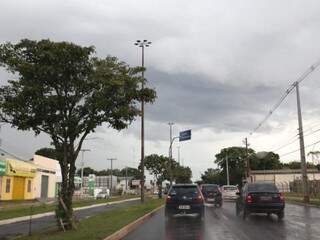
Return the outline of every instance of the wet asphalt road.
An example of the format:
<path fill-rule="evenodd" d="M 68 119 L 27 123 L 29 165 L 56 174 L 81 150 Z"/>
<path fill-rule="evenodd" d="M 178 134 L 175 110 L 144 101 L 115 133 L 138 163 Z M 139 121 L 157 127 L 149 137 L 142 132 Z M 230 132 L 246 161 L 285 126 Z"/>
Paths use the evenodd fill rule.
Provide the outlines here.
<path fill-rule="evenodd" d="M 20 222 L 6 225 L 0 225 L 0 240 L 7 239 L 11 239 L 14 237 L 22 235 L 27 235 L 29 232 L 29 222 L 27 221 Z M 139 200 L 134 200 L 136 201 L 131 201 L 117 204 L 100 206 L 92 208 L 75 211 L 76 218 L 80 220 L 80 219 L 84 219 L 102 212 L 109 211 L 116 208 L 120 208 L 128 206 L 135 204 L 139 202 Z M 31 226 L 32 232 L 36 232 L 43 231 L 49 228 L 56 226 L 56 221 L 54 216 L 50 216 L 46 217 L 38 218 L 32 220 L 32 224 Z"/>
<path fill-rule="evenodd" d="M 251 215 L 248 219 L 243 220 L 235 215 L 235 207 L 233 202 L 225 202 L 222 208 L 206 207 L 206 216 L 203 223 L 193 218 L 177 218 L 166 224 L 165 222 L 163 209 L 151 219 L 127 236 L 125 240 L 166 239 L 170 240 L 179 239 L 189 240 L 193 239 L 201 240 L 203 239 L 226 240 L 311 240 L 320 239 L 320 208 L 307 207 L 290 204 L 286 205 L 284 220 L 279 222 L 276 215 L 272 215 L 269 217 L 265 215 Z"/>

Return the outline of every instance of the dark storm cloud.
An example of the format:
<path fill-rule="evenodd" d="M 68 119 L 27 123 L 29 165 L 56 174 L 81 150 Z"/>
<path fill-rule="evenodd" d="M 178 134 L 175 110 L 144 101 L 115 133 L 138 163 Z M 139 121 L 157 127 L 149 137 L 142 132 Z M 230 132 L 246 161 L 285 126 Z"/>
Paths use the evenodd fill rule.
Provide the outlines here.
<path fill-rule="evenodd" d="M 216 81 L 212 81 L 206 77 L 200 75 L 182 74 L 166 74 L 158 71 L 150 70 L 148 77 L 151 86 L 155 87 L 157 91 L 158 97 L 155 104 L 147 106 L 147 118 L 153 121 L 160 122 L 166 122 L 173 121 L 180 124 L 192 125 L 202 127 L 209 127 L 216 131 L 226 130 L 231 131 L 247 131 L 253 128 L 255 124 L 259 121 L 274 99 L 279 96 L 278 89 L 262 85 L 253 87 L 245 85 L 233 85 L 223 84 Z"/>

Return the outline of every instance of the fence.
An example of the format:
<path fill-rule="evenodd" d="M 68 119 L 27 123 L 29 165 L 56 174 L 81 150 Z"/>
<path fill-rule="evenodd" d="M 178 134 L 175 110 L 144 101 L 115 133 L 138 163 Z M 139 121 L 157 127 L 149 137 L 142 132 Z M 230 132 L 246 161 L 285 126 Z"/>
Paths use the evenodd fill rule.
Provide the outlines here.
<path fill-rule="evenodd" d="M 311 197 L 320 197 L 320 180 L 311 180 L 313 181 L 308 181 L 309 192 Z M 300 180 L 296 180 L 292 182 L 290 182 L 290 188 L 291 192 L 299 193 L 303 194 L 303 190 L 302 181 Z"/>

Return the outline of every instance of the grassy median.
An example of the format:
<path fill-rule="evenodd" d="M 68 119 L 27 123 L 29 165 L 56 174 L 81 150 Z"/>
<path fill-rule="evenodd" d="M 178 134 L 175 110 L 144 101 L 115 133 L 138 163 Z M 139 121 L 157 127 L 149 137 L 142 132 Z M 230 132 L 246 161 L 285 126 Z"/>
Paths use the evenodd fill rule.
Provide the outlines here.
<path fill-rule="evenodd" d="M 25 216 L 29 216 L 32 211 L 32 215 L 42 213 L 51 212 L 55 210 L 56 206 L 55 202 L 54 204 L 45 204 L 34 206 L 31 211 L 31 206 L 26 206 L 20 207 L 18 206 L 14 208 L 2 209 L 0 209 L 0 220 L 2 220 L 19 217 Z M 135 195 L 129 195 L 127 196 L 122 196 L 114 197 L 107 199 L 101 199 L 95 200 L 97 199 L 83 200 L 75 200 L 73 204 L 73 208 L 88 206 L 96 204 L 104 203 L 121 200 L 139 197 Z"/>
<path fill-rule="evenodd" d="M 83 240 L 94 240 L 103 239 L 108 236 L 151 211 L 160 206 L 164 203 L 164 199 L 151 199 L 142 204 L 140 203 L 135 205 L 124 208 L 118 209 L 113 210 L 96 215 L 87 219 L 81 220 L 78 225 L 78 229 L 66 232 L 51 231 L 47 233 L 41 233 L 28 237 L 23 237 L 18 239 L 25 240 L 39 240 L 43 239 L 50 240 Z"/>
<path fill-rule="evenodd" d="M 287 202 L 289 202 L 296 203 L 294 202 L 300 203 L 304 203 L 303 198 L 303 194 L 299 193 L 285 193 L 285 198 Z M 311 197 L 310 199 L 310 203 L 308 204 L 313 205 L 319 207 L 320 207 L 320 199 L 315 197 Z"/>

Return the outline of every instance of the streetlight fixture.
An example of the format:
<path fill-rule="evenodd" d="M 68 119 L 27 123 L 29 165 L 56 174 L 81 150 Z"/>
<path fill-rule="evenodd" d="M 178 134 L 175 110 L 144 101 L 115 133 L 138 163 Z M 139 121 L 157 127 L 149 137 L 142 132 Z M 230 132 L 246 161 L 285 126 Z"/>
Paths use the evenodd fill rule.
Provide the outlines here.
<path fill-rule="evenodd" d="M 144 184 L 145 180 L 144 171 L 144 99 L 142 99 L 141 102 L 141 202 L 144 202 Z M 143 69 L 144 67 L 144 51 L 145 47 L 149 47 L 152 43 L 152 42 L 145 39 L 146 40 L 135 40 L 137 41 L 133 44 L 136 45 L 138 47 L 140 47 L 142 51 L 142 63 L 141 65 Z M 144 69 L 142 72 L 142 79 L 141 88 L 143 91 L 144 87 Z"/>

